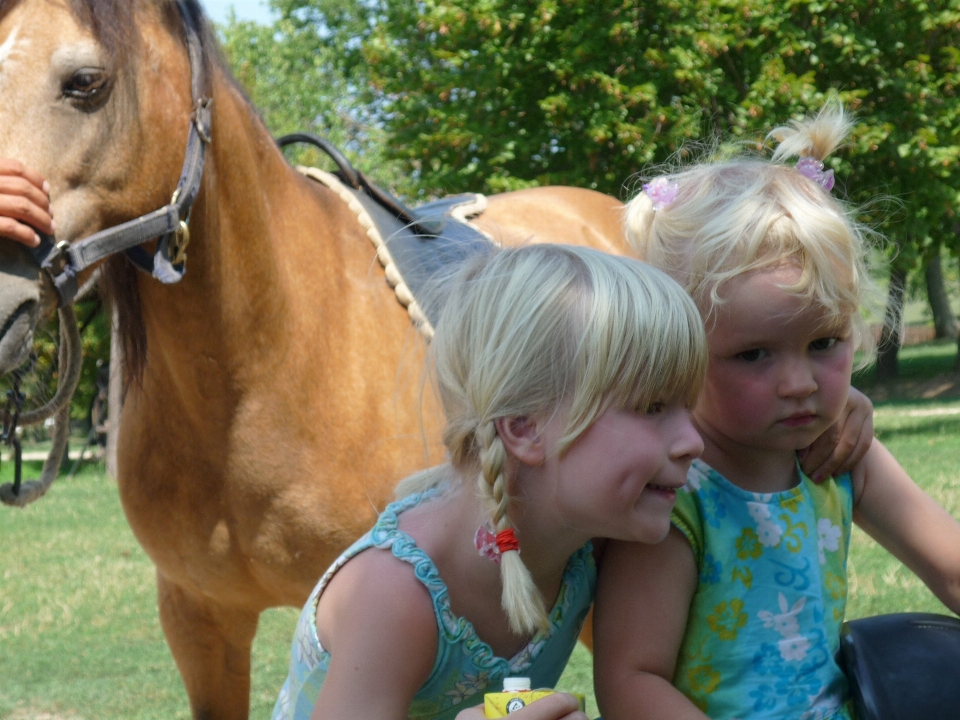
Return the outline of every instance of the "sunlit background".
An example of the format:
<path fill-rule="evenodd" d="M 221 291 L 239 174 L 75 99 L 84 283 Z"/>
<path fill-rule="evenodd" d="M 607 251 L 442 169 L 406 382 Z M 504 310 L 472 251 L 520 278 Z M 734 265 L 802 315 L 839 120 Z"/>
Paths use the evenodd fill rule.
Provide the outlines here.
<path fill-rule="evenodd" d="M 233 8 L 238 20 L 251 20 L 260 23 L 269 23 L 273 17 L 266 0 L 200 0 L 210 18 L 219 25 L 227 21 L 229 9 Z"/>

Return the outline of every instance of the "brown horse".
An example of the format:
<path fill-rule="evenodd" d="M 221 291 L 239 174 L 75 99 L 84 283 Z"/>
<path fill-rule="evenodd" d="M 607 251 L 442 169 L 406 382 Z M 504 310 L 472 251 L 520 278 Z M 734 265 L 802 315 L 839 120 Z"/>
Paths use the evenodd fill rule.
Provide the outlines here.
<path fill-rule="evenodd" d="M 203 60 L 212 81 L 212 130 L 201 190 L 191 213 L 188 272 L 180 284 L 163 285 L 118 258 L 108 262 L 103 275 L 119 311 L 129 373 L 118 456 L 119 490 L 125 513 L 139 541 L 157 566 L 160 620 L 197 718 L 242 718 L 248 711 L 250 651 L 260 612 L 274 605 L 300 605 L 324 568 L 370 525 L 400 477 L 439 459 L 438 414 L 427 398 L 421 434 L 419 371 L 422 346 L 374 260 L 374 248 L 340 198 L 292 170 L 221 62 L 211 33 L 202 19 Z M 49 178 L 59 240 L 72 241 L 168 204 L 180 173 L 193 103 L 181 10 L 200 18 L 197 2 L 165 0 L 0 0 L 0 156 L 17 157 Z M 506 240 L 536 238 L 622 250 L 619 203 L 589 190 L 547 188 L 492 197 L 482 223 Z M 37 318 L 50 308 L 51 292 L 18 244 L 0 240 L 0 369 L 17 364 Z"/>

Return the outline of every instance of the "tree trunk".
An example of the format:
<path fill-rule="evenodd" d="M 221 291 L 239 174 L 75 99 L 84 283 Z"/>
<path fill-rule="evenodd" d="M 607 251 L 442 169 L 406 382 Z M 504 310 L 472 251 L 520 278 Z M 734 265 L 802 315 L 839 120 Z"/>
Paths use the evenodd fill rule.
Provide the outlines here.
<path fill-rule="evenodd" d="M 900 348 L 902 335 L 902 312 L 907 269 L 904 265 L 895 264 L 891 270 L 891 274 L 886 312 L 878 346 L 876 368 L 876 379 L 882 381 L 896 379 L 898 375 L 898 353 Z"/>
<path fill-rule="evenodd" d="M 958 327 L 957 320 L 953 313 L 943 279 L 941 259 L 941 254 L 938 247 L 925 266 L 925 275 L 928 299 L 933 315 L 935 330 L 935 338 L 939 339 L 943 338 L 958 339 Z"/>
<path fill-rule="evenodd" d="M 123 398 L 123 344 L 120 339 L 117 328 L 117 310 L 111 306 L 111 350 L 109 368 L 109 378 L 107 424 L 106 469 L 109 476 L 117 480 L 117 441 Z"/>

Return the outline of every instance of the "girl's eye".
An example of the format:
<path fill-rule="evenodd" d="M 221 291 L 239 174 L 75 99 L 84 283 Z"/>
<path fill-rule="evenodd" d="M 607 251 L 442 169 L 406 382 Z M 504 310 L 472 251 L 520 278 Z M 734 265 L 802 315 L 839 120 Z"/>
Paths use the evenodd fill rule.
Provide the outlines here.
<path fill-rule="evenodd" d="M 657 415 L 663 412 L 666 407 L 666 403 L 660 401 L 656 401 L 647 406 L 644 414 L 651 415 Z"/>
<path fill-rule="evenodd" d="M 765 358 L 769 355 L 768 351 L 760 348 L 757 348 L 742 352 L 737 354 L 735 357 L 746 362 L 755 362 Z"/>
<path fill-rule="evenodd" d="M 810 349 L 816 351 L 823 351 L 832 348 L 839 339 L 835 337 L 819 338 L 810 343 Z"/>

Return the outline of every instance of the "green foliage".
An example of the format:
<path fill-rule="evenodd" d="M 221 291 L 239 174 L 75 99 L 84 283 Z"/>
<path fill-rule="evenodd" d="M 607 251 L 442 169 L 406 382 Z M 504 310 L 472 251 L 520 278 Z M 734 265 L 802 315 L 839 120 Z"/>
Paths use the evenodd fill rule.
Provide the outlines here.
<path fill-rule="evenodd" d="M 271 0 L 281 19 L 268 27 L 232 18 L 220 31 L 226 57 L 274 135 L 305 129 L 328 137 L 376 181 L 404 196 L 430 196 L 466 190 L 496 192 L 549 183 L 589 187 L 624 198 L 632 175 L 694 154 L 697 140 L 709 148 L 719 136 L 758 146 L 771 127 L 819 108 L 829 96 L 838 96 L 857 116 L 849 148 L 830 161 L 848 197 L 863 208 L 864 218 L 888 237 L 898 263 L 908 268 L 943 244 L 960 251 L 955 214 L 960 197 L 960 0 L 857 0 L 665 0 L 648 3 L 607 0 Z M 95 387 L 96 360 L 107 358 L 107 325 L 99 318 L 85 340 L 88 351 L 73 416 L 83 417 Z M 302 149 L 289 152 L 294 161 L 330 167 L 317 152 Z"/>
<path fill-rule="evenodd" d="M 387 153 L 413 172 L 423 192 L 438 193 L 471 189 L 494 191 L 551 183 L 591 187 L 616 195 L 633 172 L 667 160 L 692 140 L 734 136 L 755 144 L 773 126 L 818 108 L 833 94 L 857 113 L 857 126 L 845 158 L 830 160 L 856 202 L 870 201 L 880 193 L 903 199 L 904 210 L 894 218 L 882 210 L 872 218 L 906 252 L 914 252 L 950 218 L 957 203 L 960 104 L 957 97 L 960 32 L 959 2 L 804 0 L 667 0 L 649 4 L 620 0 L 275 0 L 274 8 L 321 33 L 343 71 L 382 120 L 390 141 Z"/>
<path fill-rule="evenodd" d="M 97 390 L 97 382 L 101 367 L 109 365 L 110 341 L 109 320 L 98 298 L 94 296 L 76 304 L 75 309 L 81 336 L 82 357 L 80 379 L 71 403 L 71 422 L 86 431 L 90 407 Z M 35 332 L 33 350 L 35 357 L 28 372 L 24 374 L 20 388 L 25 396 L 24 409 L 32 409 L 40 406 L 52 397 L 56 391 L 59 378 L 58 356 L 59 342 L 59 323 L 57 313 L 39 324 Z M 24 428 L 26 441 L 47 439 L 48 433 L 42 424 Z M 0 392 L 5 403 L 6 393 L 12 386 L 11 375 L 0 377 Z"/>
<path fill-rule="evenodd" d="M 386 142 L 385 132 L 365 103 L 358 101 L 359 92 L 347 79 L 334 60 L 334 49 L 327 34 L 314 24 L 286 16 L 268 26 L 232 18 L 219 30 L 224 52 L 236 77 L 274 136 L 300 131 L 312 132 L 331 140 L 362 170 L 372 173 L 381 183 L 399 193 L 410 191 L 409 176 L 402 172 L 398 164 L 385 158 L 383 152 Z M 328 158 L 311 149 L 300 147 L 286 151 L 293 162 L 333 168 Z"/>

